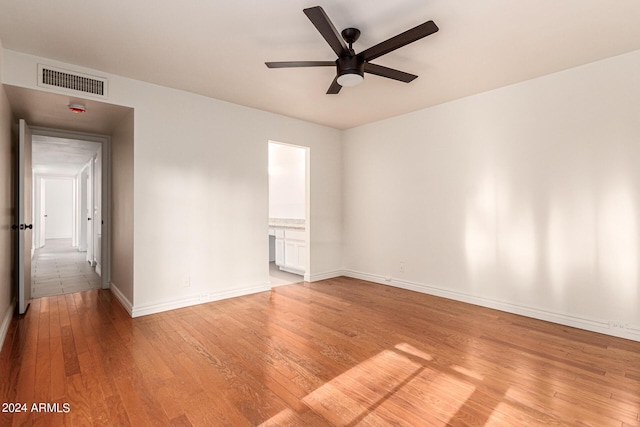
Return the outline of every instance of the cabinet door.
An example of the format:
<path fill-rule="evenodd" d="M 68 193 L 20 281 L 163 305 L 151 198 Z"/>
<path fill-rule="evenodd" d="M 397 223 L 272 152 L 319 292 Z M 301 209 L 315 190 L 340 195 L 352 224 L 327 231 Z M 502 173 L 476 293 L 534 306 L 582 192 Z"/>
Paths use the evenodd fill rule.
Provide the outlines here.
<path fill-rule="evenodd" d="M 275 264 L 278 266 L 284 266 L 285 264 L 285 248 L 284 239 L 280 239 L 276 238 L 275 243 Z"/>
<path fill-rule="evenodd" d="M 297 242 L 293 241 L 285 240 L 284 250 L 285 254 L 284 255 L 285 267 L 289 268 L 298 269 L 298 259 Z"/>
<path fill-rule="evenodd" d="M 302 271 L 306 271 L 306 253 L 305 248 L 306 250 L 306 245 L 303 243 L 298 243 L 296 247 L 297 257 L 297 269 Z"/>

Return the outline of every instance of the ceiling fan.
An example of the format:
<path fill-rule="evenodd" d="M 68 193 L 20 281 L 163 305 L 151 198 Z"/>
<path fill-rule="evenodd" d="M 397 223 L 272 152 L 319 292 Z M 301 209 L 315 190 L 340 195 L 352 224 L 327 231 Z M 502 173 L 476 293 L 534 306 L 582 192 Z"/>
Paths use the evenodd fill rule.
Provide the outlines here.
<path fill-rule="evenodd" d="M 365 72 L 376 75 L 408 83 L 419 76 L 394 69 L 370 63 L 370 61 L 438 31 L 436 24 L 430 20 L 411 29 L 356 54 L 352 47 L 361 34 L 357 28 L 346 28 L 341 32 L 342 38 L 320 5 L 302 10 L 338 56 L 336 61 L 299 61 L 269 62 L 265 63 L 268 68 L 282 68 L 332 66 L 337 66 L 337 73 L 326 94 L 338 94 L 343 86 L 355 86 L 363 81 Z"/>

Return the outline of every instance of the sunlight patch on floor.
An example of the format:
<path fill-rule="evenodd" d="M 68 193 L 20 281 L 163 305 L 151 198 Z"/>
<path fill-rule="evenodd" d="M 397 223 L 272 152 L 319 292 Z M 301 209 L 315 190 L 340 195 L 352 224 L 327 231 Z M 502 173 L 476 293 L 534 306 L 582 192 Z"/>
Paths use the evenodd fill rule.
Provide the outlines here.
<path fill-rule="evenodd" d="M 406 357 L 390 350 L 385 350 L 380 353 L 356 366 L 317 389 L 302 399 L 305 404 L 334 424 L 347 424 L 353 422 L 364 414 L 369 414 L 371 407 L 377 405 L 395 392 L 397 387 L 401 386 L 405 380 L 422 369 L 422 364 L 410 360 Z"/>
<path fill-rule="evenodd" d="M 393 421 L 402 420 L 409 425 L 418 425 L 426 421 L 428 425 L 447 425 L 448 421 L 464 416 L 465 404 L 476 391 L 476 383 L 484 380 L 484 376 L 470 369 L 457 365 L 446 367 L 439 367 L 432 356 L 407 343 L 399 343 L 389 350 L 384 350 L 324 384 L 301 399 L 302 403 L 321 418 L 334 425 L 386 425 Z M 300 425 L 304 416 L 310 413 L 300 413 L 291 408 L 287 408 L 265 422 L 261 426 L 290 425 Z"/>
<path fill-rule="evenodd" d="M 428 354 L 423 352 L 407 343 L 400 343 L 395 346 L 395 348 L 403 352 L 422 359 L 426 361 L 432 361 L 432 356 Z"/>

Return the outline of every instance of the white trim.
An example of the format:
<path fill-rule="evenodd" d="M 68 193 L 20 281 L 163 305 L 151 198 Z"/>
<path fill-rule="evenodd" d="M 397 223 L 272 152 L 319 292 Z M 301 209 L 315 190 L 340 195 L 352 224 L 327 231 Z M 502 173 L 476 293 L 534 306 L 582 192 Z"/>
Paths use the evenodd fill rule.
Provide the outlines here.
<path fill-rule="evenodd" d="M 0 326 L 0 351 L 2 350 L 10 324 L 13 318 L 13 313 L 15 312 L 16 302 L 15 298 L 9 305 L 7 310 L 3 317 L 2 323 Z"/>
<path fill-rule="evenodd" d="M 313 274 L 304 274 L 304 281 L 309 282 L 314 282 L 318 281 L 331 279 L 342 276 L 346 275 L 345 271 L 339 270 L 325 272 Z"/>
<path fill-rule="evenodd" d="M 293 274 L 304 276 L 305 274 L 306 273 L 302 270 L 297 269 L 293 268 L 289 268 L 282 266 L 278 266 L 281 271 L 287 272 Z"/>
<path fill-rule="evenodd" d="M 620 330 L 614 330 L 608 321 L 575 316 L 507 302 L 495 300 L 415 282 L 350 270 L 342 271 L 345 276 L 422 293 L 441 297 L 519 315 L 581 329 L 636 341 L 640 341 L 640 328 L 630 325 Z"/>
<path fill-rule="evenodd" d="M 233 290 L 205 294 L 176 300 L 154 303 L 133 308 L 131 313 L 132 317 L 138 317 L 162 312 L 186 307 L 226 299 L 253 294 L 257 293 L 271 291 L 270 283 L 260 284 L 260 285 Z"/>
<path fill-rule="evenodd" d="M 110 289 L 111 291 L 118 300 L 129 315 L 133 317 L 132 314 L 133 310 L 133 306 L 132 304 L 128 299 L 119 289 L 112 281 L 110 284 Z"/>
<path fill-rule="evenodd" d="M 626 328 L 626 332 L 632 336 L 632 338 L 628 338 L 636 341 L 640 341 L 640 325 L 627 325 Z"/>

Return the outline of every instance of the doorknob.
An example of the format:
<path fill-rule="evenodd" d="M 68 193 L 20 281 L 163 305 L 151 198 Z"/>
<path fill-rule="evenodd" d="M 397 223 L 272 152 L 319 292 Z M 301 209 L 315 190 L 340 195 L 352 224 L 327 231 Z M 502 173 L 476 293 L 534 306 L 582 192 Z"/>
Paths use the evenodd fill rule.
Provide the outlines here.
<path fill-rule="evenodd" d="M 32 229 L 33 227 L 33 225 L 31 224 L 20 224 L 19 227 L 20 230 Z"/>
<path fill-rule="evenodd" d="M 91 218 L 87 218 L 88 221 L 91 221 Z"/>
<path fill-rule="evenodd" d="M 33 225 L 31 224 L 26 225 L 25 223 L 25 229 L 32 229 L 33 227 Z"/>
<path fill-rule="evenodd" d="M 18 225 L 14 224 L 12 224 L 11 228 L 12 230 L 16 230 L 18 229 Z"/>

